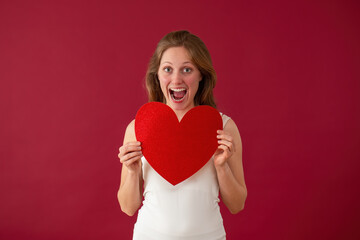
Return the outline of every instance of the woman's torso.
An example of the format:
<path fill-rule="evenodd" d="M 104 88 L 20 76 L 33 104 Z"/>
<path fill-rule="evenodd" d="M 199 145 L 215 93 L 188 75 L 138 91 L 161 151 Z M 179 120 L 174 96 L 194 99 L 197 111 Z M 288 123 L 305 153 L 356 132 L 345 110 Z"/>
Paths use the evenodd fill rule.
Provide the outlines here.
<path fill-rule="evenodd" d="M 197 172 L 189 178 L 174 186 L 161 177 L 149 164 L 143 156 L 142 160 L 144 185 L 144 199 L 143 204 L 138 213 L 138 217 L 134 229 L 134 235 L 133 239 L 139 239 L 144 240 L 151 239 L 182 240 L 189 239 L 206 240 L 225 239 L 225 233 L 218 203 L 219 201 L 219 187 L 213 161 L 213 157 Z M 229 118 L 225 115 L 222 116 L 224 126 Z"/>

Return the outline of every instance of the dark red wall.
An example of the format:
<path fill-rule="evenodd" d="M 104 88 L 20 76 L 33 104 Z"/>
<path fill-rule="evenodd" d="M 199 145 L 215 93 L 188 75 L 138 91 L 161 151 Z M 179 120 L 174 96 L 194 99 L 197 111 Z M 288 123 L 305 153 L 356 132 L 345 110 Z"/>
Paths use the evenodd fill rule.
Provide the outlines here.
<path fill-rule="evenodd" d="M 117 158 L 117 150 L 122 143 L 125 127 L 134 117 L 137 109 L 147 101 L 143 82 L 147 63 L 158 41 L 169 31 L 187 29 L 201 37 L 210 49 L 218 76 L 218 83 L 215 89 L 219 110 L 231 116 L 237 124 L 243 139 L 245 175 L 249 193 L 244 212 L 233 216 L 221 205 L 229 239 L 359 239 L 360 198 L 358 173 L 360 169 L 360 98 L 360 44 L 359 3 L 355 1 L 280 1 L 180 1 L 176 2 L 128 1 L 20 1 L 8 0 L 0 2 L 0 102 L 1 106 L 0 219 L 0 239 L 130 239 L 136 217 L 130 218 L 120 211 L 116 198 L 121 166 Z"/>

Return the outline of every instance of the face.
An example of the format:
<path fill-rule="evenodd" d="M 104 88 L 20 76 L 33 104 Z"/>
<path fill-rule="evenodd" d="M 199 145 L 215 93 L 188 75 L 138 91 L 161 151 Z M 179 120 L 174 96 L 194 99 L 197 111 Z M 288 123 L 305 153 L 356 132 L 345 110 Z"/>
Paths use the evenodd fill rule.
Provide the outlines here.
<path fill-rule="evenodd" d="M 163 54 L 160 64 L 158 72 L 158 77 L 160 82 L 160 86 L 166 100 L 166 104 L 171 107 L 175 111 L 187 111 L 193 107 L 194 107 L 194 98 L 199 86 L 199 82 L 201 81 L 202 77 L 200 72 L 191 60 L 191 58 L 187 50 L 183 47 L 173 47 L 166 50 Z"/>

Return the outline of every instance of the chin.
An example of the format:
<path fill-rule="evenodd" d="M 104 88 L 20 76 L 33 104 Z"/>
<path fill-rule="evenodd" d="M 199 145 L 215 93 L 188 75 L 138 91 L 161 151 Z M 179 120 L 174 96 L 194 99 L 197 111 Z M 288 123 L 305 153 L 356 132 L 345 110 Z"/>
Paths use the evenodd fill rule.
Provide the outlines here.
<path fill-rule="evenodd" d="M 179 103 L 171 102 L 170 101 L 170 105 L 173 110 L 188 110 L 194 105 L 188 102 L 184 101 Z"/>

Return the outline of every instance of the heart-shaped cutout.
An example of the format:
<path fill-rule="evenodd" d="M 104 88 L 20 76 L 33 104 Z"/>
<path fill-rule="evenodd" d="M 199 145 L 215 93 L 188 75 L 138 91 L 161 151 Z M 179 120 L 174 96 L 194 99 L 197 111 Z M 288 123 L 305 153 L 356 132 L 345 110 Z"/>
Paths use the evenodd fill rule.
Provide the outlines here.
<path fill-rule="evenodd" d="M 162 103 L 156 102 L 151 102 L 144 105 L 138 110 L 135 120 L 135 132 L 137 140 L 141 142 L 143 155 L 155 171 L 166 180 L 173 185 L 175 185 L 190 177 L 203 167 L 210 159 L 218 147 L 217 138 L 217 130 L 222 129 L 222 119 L 219 113 L 215 108 L 205 105 L 198 106 L 191 109 L 187 112 L 180 122 L 175 113 L 170 107 Z"/>

